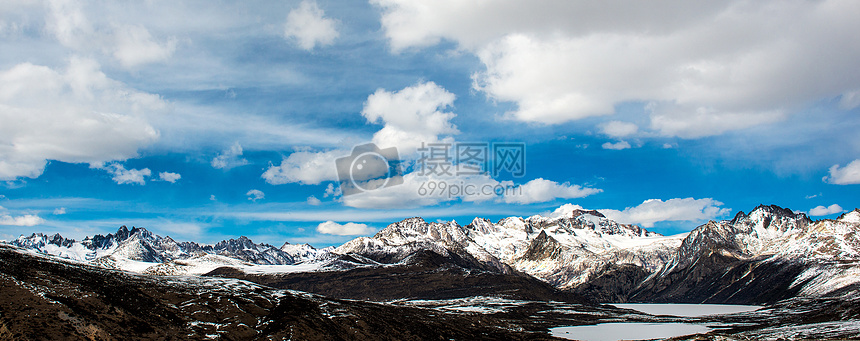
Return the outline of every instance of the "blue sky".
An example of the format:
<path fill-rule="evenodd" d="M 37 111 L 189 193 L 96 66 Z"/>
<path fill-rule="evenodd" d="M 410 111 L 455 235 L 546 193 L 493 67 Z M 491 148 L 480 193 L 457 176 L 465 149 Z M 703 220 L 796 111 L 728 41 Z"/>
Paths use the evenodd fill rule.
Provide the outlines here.
<path fill-rule="evenodd" d="M 726 219 L 761 204 L 778 204 L 823 219 L 860 206 L 860 42 L 860 4 L 851 1 L 699 3 L 675 0 L 656 3 L 523 1 L 486 2 L 382 0 L 369 1 L 187 2 L 94 3 L 58 1 L 4 1 L 0 14 L 0 240 L 34 232 L 57 233 L 74 238 L 115 231 L 120 225 L 141 226 L 176 239 L 209 242 L 246 235 L 258 242 L 335 245 L 360 235 L 370 235 L 392 222 L 414 216 L 467 223 L 473 218 L 561 214 L 574 206 L 600 210 L 612 218 L 667 234 L 685 232 L 710 219 Z M 507 143 L 524 143 L 526 174 L 420 174 L 422 144 Z M 340 189 L 335 159 L 350 156 L 353 147 L 367 143 L 397 149 L 401 170 L 395 185 L 346 196 Z M 501 186 L 511 193 L 433 196 L 419 193 L 430 183 L 458 186 Z"/>

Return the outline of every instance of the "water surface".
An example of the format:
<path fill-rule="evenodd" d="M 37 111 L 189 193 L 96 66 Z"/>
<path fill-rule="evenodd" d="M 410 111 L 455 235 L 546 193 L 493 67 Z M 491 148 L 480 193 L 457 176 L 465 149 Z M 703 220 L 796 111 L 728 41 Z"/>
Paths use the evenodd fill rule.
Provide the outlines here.
<path fill-rule="evenodd" d="M 654 315 L 669 315 L 687 317 L 694 317 L 710 315 L 718 315 L 752 311 L 761 308 L 761 306 L 745 305 L 731 305 L 709 304 L 653 304 L 641 303 L 619 304 L 610 304 L 620 308 L 631 309 Z"/>
<path fill-rule="evenodd" d="M 714 329 L 701 324 L 685 323 L 656 323 L 634 322 L 613 322 L 594 325 L 574 326 L 552 328 L 551 332 L 553 336 L 569 339 L 589 341 L 642 340 L 673 337 L 701 333 L 706 333 Z M 751 311 L 761 308 L 760 306 L 740 305 L 694 304 L 646 304 L 634 303 L 632 304 L 610 304 L 616 307 L 635 310 L 654 315 L 668 315 L 684 317 L 692 317 L 728 314 Z"/>
<path fill-rule="evenodd" d="M 550 331 L 553 336 L 572 340 L 595 341 L 638 340 L 643 340 L 665 338 L 701 333 L 706 333 L 712 330 L 712 329 L 702 325 L 681 323 L 660 323 L 622 322 L 620 323 L 605 323 L 594 325 L 576 326 L 552 328 Z"/>

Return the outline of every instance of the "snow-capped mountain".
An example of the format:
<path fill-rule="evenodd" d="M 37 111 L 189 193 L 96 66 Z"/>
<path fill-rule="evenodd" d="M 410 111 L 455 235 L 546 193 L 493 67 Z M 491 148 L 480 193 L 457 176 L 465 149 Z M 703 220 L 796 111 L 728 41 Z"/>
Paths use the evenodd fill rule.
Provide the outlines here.
<path fill-rule="evenodd" d="M 562 290 L 604 301 L 643 301 L 737 303 L 765 303 L 797 296 L 816 297 L 860 287 L 860 209 L 845 213 L 837 219 L 811 220 L 806 215 L 776 206 L 762 205 L 747 213 L 740 212 L 731 220 L 708 222 L 683 235 L 665 236 L 635 226 L 616 222 L 595 211 L 576 209 L 549 216 L 509 217 L 495 223 L 478 217 L 465 226 L 453 222 L 428 222 L 416 217 L 391 224 L 372 237 L 358 237 L 336 248 L 316 249 L 306 244 L 285 244 L 279 248 L 266 244 L 257 244 L 245 237 L 227 240 L 211 245 L 175 241 L 169 237 L 159 237 L 144 229 L 122 227 L 114 234 L 98 235 L 77 241 L 54 235 L 35 234 L 13 240 L 10 244 L 48 254 L 102 266 L 158 275 L 203 274 L 219 268 L 232 268 L 243 274 L 292 273 L 317 273 L 321 276 L 338 276 L 334 272 L 360 268 L 375 269 L 401 267 L 405 271 L 440 266 L 455 273 L 494 274 L 520 276 L 527 274 Z M 378 273 L 367 270 L 367 281 L 377 280 Z M 354 285 L 374 285 L 353 277 Z"/>
<path fill-rule="evenodd" d="M 267 244 L 257 244 L 244 236 L 219 242 L 213 245 L 199 244 L 195 242 L 184 242 L 178 243 L 171 238 L 158 236 L 143 228 L 122 226 L 113 234 L 91 236 L 79 241 L 65 238 L 58 234 L 49 236 L 39 233 L 19 237 L 8 244 L 55 256 L 97 265 L 134 271 L 161 274 L 203 273 L 220 266 L 289 265 L 316 259 L 331 249 L 318 250 L 307 244 L 299 245 L 285 244 L 280 248 Z"/>
<path fill-rule="evenodd" d="M 803 214 L 779 207 L 762 205 L 745 214 L 741 211 L 731 220 L 703 224 L 687 234 L 664 236 L 634 226 L 612 221 L 596 211 L 574 210 L 558 217 L 533 216 L 528 218 L 510 217 L 495 223 L 478 217 L 465 227 L 453 222 L 441 223 L 427 222 L 420 218 L 412 218 L 390 225 L 372 237 L 357 238 L 335 249 L 333 253 L 366 257 L 381 263 L 392 264 L 408 260 L 410 255 L 422 250 L 429 250 L 444 256 L 451 255 L 480 262 L 483 266 L 473 268 L 503 270 L 509 268 L 529 274 L 560 288 L 604 300 L 711 302 L 770 302 L 787 297 L 827 295 L 860 284 L 860 209 L 849 212 L 834 220 L 813 221 Z"/>
<path fill-rule="evenodd" d="M 689 233 L 671 260 L 658 271 L 651 274 L 630 296 L 635 300 L 660 300 L 702 302 L 710 301 L 733 302 L 769 302 L 795 296 L 817 296 L 830 294 L 842 289 L 857 286 L 860 281 L 860 210 L 856 209 L 834 220 L 811 221 L 806 215 L 776 206 L 761 205 L 747 214 L 740 212 L 731 221 L 711 222 L 700 226 Z"/>
<path fill-rule="evenodd" d="M 356 254 L 385 263 L 397 263 L 419 250 L 430 250 L 444 256 L 451 254 L 478 262 L 492 269 L 504 272 L 511 268 L 534 276 L 565 290 L 585 282 L 608 264 L 633 264 L 652 271 L 661 268 L 680 244 L 682 236 L 666 237 L 633 225 L 620 224 L 595 211 L 575 210 L 566 215 L 554 218 L 534 216 L 525 219 L 518 217 L 505 218 L 495 224 L 486 219 L 476 218 L 468 225 L 462 226 L 454 222 L 441 223 L 427 222 L 420 218 L 412 218 L 390 225 L 371 238 L 361 237 L 344 244 L 332 252 L 339 254 Z"/>

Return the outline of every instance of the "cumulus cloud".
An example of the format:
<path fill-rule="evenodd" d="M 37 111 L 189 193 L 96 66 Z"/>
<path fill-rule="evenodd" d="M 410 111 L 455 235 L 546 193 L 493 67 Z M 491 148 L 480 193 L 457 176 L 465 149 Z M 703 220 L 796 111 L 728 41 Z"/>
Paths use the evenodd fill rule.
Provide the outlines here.
<path fill-rule="evenodd" d="M 288 14 L 285 26 L 284 33 L 285 38 L 295 40 L 301 49 L 311 50 L 318 45 L 331 45 L 339 35 L 337 28 L 338 22 L 333 19 L 324 17 L 325 13 L 319 7 L 315 1 L 304 0 L 298 8 L 294 9 Z"/>
<path fill-rule="evenodd" d="M 283 160 L 279 166 L 271 165 L 262 175 L 266 182 L 274 185 L 290 183 L 313 184 L 318 184 L 324 181 L 332 181 L 337 180 L 337 175 L 335 159 L 348 155 L 348 151 L 338 150 L 331 150 L 333 151 L 320 152 L 298 151 L 291 154 Z"/>
<path fill-rule="evenodd" d="M 560 183 L 540 178 L 518 185 L 510 181 L 497 181 L 486 174 L 454 176 L 450 175 L 420 175 L 417 171 L 403 175 L 401 184 L 341 197 L 343 205 L 359 208 L 376 208 L 380 207 L 399 208 L 408 208 L 434 205 L 439 203 L 452 201 L 475 202 L 493 201 L 517 204 L 526 204 L 549 201 L 559 198 L 579 198 L 598 193 L 603 190 L 564 183 Z"/>
<path fill-rule="evenodd" d="M 601 189 L 590 188 L 568 183 L 559 183 L 541 178 L 537 178 L 515 188 L 511 191 L 506 193 L 503 199 L 504 202 L 508 203 L 527 204 L 539 202 L 545 202 L 560 198 L 568 199 L 573 198 L 579 198 L 602 192 Z"/>
<path fill-rule="evenodd" d="M 652 227 L 656 222 L 669 221 L 689 221 L 708 220 L 728 214 L 732 211 L 727 208 L 721 208 L 723 203 L 710 198 L 697 199 L 691 198 L 675 198 L 664 201 L 659 199 L 650 199 L 637 206 L 625 208 L 624 210 L 602 209 L 599 211 L 609 218 L 619 222 L 631 224 L 638 224 L 644 227 Z"/>
<path fill-rule="evenodd" d="M 814 208 L 810 209 L 809 214 L 812 216 L 822 216 L 844 212 L 844 210 L 839 204 L 833 204 L 827 207 L 823 206 L 818 206 Z"/>
<path fill-rule="evenodd" d="M 337 196 L 341 194 L 340 188 L 339 187 L 335 187 L 333 183 L 329 183 L 326 188 L 325 192 L 324 193 L 324 198 L 327 198 L 331 196 L 333 197 Z"/>
<path fill-rule="evenodd" d="M 223 151 L 212 160 L 211 163 L 212 167 L 219 169 L 230 169 L 235 167 L 242 166 L 248 164 L 247 160 L 241 157 L 243 154 L 243 148 L 237 141 L 229 148 Z"/>
<path fill-rule="evenodd" d="M 375 179 L 363 182 L 362 187 L 376 189 L 340 197 L 341 202 L 347 206 L 359 208 L 376 208 L 380 207 L 401 208 L 427 206 L 449 201 L 477 202 L 491 200 L 510 203 L 523 204 L 548 201 L 558 198 L 578 198 L 597 193 L 602 190 L 566 183 L 560 183 L 540 178 L 518 186 L 510 181 L 499 182 L 487 174 L 455 175 L 420 174 L 416 171 L 401 175 L 397 175 L 395 179 Z M 453 105 L 456 96 L 433 82 L 420 82 L 397 91 L 379 89 L 369 96 L 361 113 L 371 123 L 380 123 L 384 127 L 373 135 L 372 142 L 382 149 L 396 147 L 401 161 L 408 163 L 417 159 L 417 149 L 429 143 L 444 142 L 454 143 L 453 138 L 447 135 L 460 133 L 451 121 L 456 115 L 445 110 Z M 261 176 L 270 184 L 283 184 L 290 183 L 313 184 L 339 180 L 335 159 L 351 156 L 351 151 L 340 149 L 320 152 L 296 151 L 283 160 L 280 165 L 271 165 Z M 339 195 L 332 184 L 328 184 L 324 197 Z M 397 185 L 380 188 L 386 180 Z"/>
<path fill-rule="evenodd" d="M 152 173 L 150 169 L 146 168 L 142 169 L 126 169 L 123 165 L 116 163 L 109 164 L 97 167 L 106 171 L 112 175 L 112 179 L 118 184 L 134 184 L 145 185 L 147 177 L 150 177 Z"/>
<path fill-rule="evenodd" d="M 174 183 L 181 178 L 181 175 L 177 173 L 167 172 L 160 172 L 159 175 L 159 179 L 162 181 L 166 181 L 172 183 Z"/>
<path fill-rule="evenodd" d="M 0 131 L 0 180 L 11 180 L 21 177 L 35 178 L 41 175 L 48 160 L 54 160 L 73 163 L 100 163 L 136 157 L 139 149 L 156 141 L 160 134 L 148 122 L 148 117 L 165 111 L 167 104 L 159 96 L 137 91 L 109 78 L 101 72 L 99 64 L 92 60 L 72 57 L 63 71 L 28 63 L 18 64 L 6 70 L 0 70 Z"/>
<path fill-rule="evenodd" d="M 309 205 L 316 206 L 321 204 L 321 200 L 312 195 L 311 195 L 306 200 Z"/>
<path fill-rule="evenodd" d="M 433 82 L 420 82 L 395 92 L 379 89 L 369 96 L 362 111 L 362 115 L 371 123 L 381 123 L 385 126 L 374 134 L 372 141 L 381 148 L 396 146 L 401 154 L 408 154 L 415 151 L 423 143 L 434 143 L 439 141 L 439 135 L 460 133 L 451 121 L 457 115 L 442 110 L 452 106 L 456 96 Z"/>
<path fill-rule="evenodd" d="M 401 184 L 376 189 L 342 197 L 343 204 L 350 207 L 363 208 L 377 208 L 381 207 L 394 208 L 411 208 L 432 205 L 448 201 L 462 199 L 466 201 L 483 201 L 497 198 L 493 188 L 500 183 L 485 175 L 476 175 L 457 177 L 447 175 L 443 176 L 431 175 L 424 176 L 414 172 L 403 175 L 398 181 L 388 181 Z M 365 188 L 377 188 L 373 182 L 383 182 L 384 180 L 370 180 Z M 471 189 L 468 194 L 464 193 L 467 186 Z"/>
<path fill-rule="evenodd" d="M 618 121 L 611 121 L 605 123 L 601 125 L 601 129 L 604 134 L 614 137 L 624 137 L 636 134 L 638 130 L 638 126 L 634 123 Z"/>
<path fill-rule="evenodd" d="M 32 226 L 39 225 L 45 222 L 45 220 L 35 215 L 30 214 L 18 216 L 13 216 L 6 214 L 0 214 L 0 225 L 21 226 Z"/>
<path fill-rule="evenodd" d="M 376 231 L 365 224 L 355 223 L 349 222 L 344 224 L 340 224 L 332 221 L 326 221 L 318 225 L 316 229 L 319 233 L 335 235 L 366 235 Z"/>
<path fill-rule="evenodd" d="M 472 2 L 466 4 L 456 0 L 423 1 L 417 0 L 373 0 L 382 10 L 381 23 L 393 51 L 431 46 L 443 41 L 453 41 L 463 50 L 475 54 L 486 68 L 474 74 L 474 88 L 496 100 L 516 103 L 516 109 L 506 115 L 515 120 L 552 124 L 614 113 L 617 104 L 634 101 L 655 104 L 650 112 L 651 127 L 663 135 L 696 138 L 783 120 L 794 111 L 814 101 L 841 96 L 843 108 L 856 107 L 855 93 L 860 86 L 860 72 L 854 61 L 860 59 L 860 42 L 850 32 L 860 31 L 860 22 L 854 19 L 860 12 L 860 3 L 838 1 L 779 3 L 764 1 L 752 3 L 736 1 L 703 4 L 680 1 L 666 1 L 659 3 L 617 3 L 603 2 L 599 5 L 572 1 L 528 3 L 514 1 Z M 836 51 L 824 56 L 819 51 Z"/>
<path fill-rule="evenodd" d="M 604 149 L 615 150 L 620 150 L 627 149 L 631 148 L 631 146 L 628 142 L 624 141 L 614 142 L 616 143 L 607 142 L 602 144 L 602 148 Z"/>
<path fill-rule="evenodd" d="M 548 214 L 548 217 L 553 218 L 557 218 L 570 216 L 573 211 L 580 210 L 585 210 L 582 206 L 574 204 L 567 203 L 559 207 L 552 212 Z"/>
<path fill-rule="evenodd" d="M 858 159 L 841 168 L 838 164 L 829 168 L 829 175 L 824 177 L 823 181 L 827 183 L 841 185 L 860 184 L 860 159 Z"/>
<path fill-rule="evenodd" d="M 253 190 L 249 190 L 246 194 L 248 196 L 248 200 L 255 202 L 264 198 L 265 196 L 264 192 L 261 191 L 256 189 L 251 189 Z"/>
<path fill-rule="evenodd" d="M 62 215 L 66 214 L 66 209 L 63 207 L 58 207 L 60 208 L 56 208 L 53 212 L 54 215 Z"/>
<path fill-rule="evenodd" d="M 29 214 L 13 216 L 2 206 L 0 206 L 0 225 L 19 226 L 33 226 L 41 224 L 46 221 L 36 215 Z"/>
<path fill-rule="evenodd" d="M 458 134 L 456 126 L 449 121 L 457 115 L 442 110 L 453 105 L 455 98 L 453 94 L 432 82 L 421 82 L 395 92 L 379 89 L 369 96 L 361 113 L 369 123 L 381 123 L 384 127 L 373 135 L 372 141 L 380 148 L 396 147 L 401 159 L 409 158 L 424 143 L 433 143 L 441 141 L 439 134 Z M 335 159 L 351 155 L 351 149 L 335 149 L 321 152 L 305 151 L 297 151 L 291 154 L 278 165 L 270 165 L 262 176 L 270 184 L 300 183 L 305 184 L 318 184 L 324 181 L 338 181 Z M 452 138 L 444 141 L 453 142 Z"/>

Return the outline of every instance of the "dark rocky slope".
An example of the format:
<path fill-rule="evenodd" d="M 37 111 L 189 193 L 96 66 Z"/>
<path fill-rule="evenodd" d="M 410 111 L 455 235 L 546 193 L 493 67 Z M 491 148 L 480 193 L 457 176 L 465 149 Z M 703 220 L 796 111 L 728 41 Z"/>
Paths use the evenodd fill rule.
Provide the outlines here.
<path fill-rule="evenodd" d="M 27 254 L 18 249 L 0 245 L 0 340 L 140 340 L 163 339 L 201 340 L 213 337 L 228 340 L 277 339 L 322 340 L 353 340 L 510 339 L 515 340 L 550 339 L 545 330 L 527 331 L 523 326 L 507 320 L 480 314 L 449 314 L 435 310 L 331 299 L 271 289 L 242 281 L 212 278 L 164 277 L 137 275 L 85 265 L 70 264 L 54 259 Z"/>
<path fill-rule="evenodd" d="M 331 297 L 377 301 L 387 301 L 403 299 L 446 299 L 479 296 L 488 296 L 512 299 L 544 301 L 556 301 L 572 303 L 585 303 L 590 301 L 576 294 L 558 290 L 546 283 L 522 273 L 507 273 L 469 267 L 470 262 L 460 259 L 453 253 L 446 258 L 432 251 L 421 250 L 411 255 L 406 260 L 393 265 L 389 264 L 371 267 L 363 267 L 345 271 L 323 271 L 299 273 L 273 274 L 246 274 L 237 269 L 225 267 L 214 270 L 206 275 L 237 278 L 276 288 L 306 291 Z"/>

